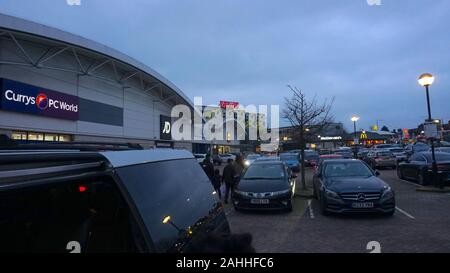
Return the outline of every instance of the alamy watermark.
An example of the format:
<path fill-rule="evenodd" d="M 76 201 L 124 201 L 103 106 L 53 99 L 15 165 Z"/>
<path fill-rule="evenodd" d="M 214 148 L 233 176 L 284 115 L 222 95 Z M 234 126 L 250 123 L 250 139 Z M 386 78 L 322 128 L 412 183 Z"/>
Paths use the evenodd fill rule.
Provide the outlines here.
<path fill-rule="evenodd" d="M 269 142 L 273 144 L 278 143 L 279 139 L 279 120 L 280 116 L 279 105 L 270 105 L 270 116 L 268 110 L 268 105 L 246 105 L 248 106 L 239 105 L 235 107 L 203 106 L 203 102 L 202 97 L 194 97 L 194 109 L 182 104 L 174 106 L 171 111 L 171 116 L 174 121 L 171 127 L 171 135 L 173 140 L 195 140 L 218 141 L 241 141 L 245 140 Z"/>
<path fill-rule="evenodd" d="M 382 2 L 381 0 L 366 0 L 368 5 L 373 6 L 380 6 Z"/>

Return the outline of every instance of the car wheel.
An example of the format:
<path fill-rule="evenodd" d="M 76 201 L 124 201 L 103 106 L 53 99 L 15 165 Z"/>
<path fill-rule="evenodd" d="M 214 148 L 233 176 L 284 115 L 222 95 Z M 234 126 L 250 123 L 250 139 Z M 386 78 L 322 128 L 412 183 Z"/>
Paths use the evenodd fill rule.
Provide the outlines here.
<path fill-rule="evenodd" d="M 398 167 L 397 168 L 397 175 L 399 179 L 404 179 L 403 173 L 401 169 Z"/>
<path fill-rule="evenodd" d="M 422 172 L 421 171 L 419 172 L 417 178 L 418 176 L 417 180 L 420 185 L 425 186 L 427 184 L 424 176 Z"/>

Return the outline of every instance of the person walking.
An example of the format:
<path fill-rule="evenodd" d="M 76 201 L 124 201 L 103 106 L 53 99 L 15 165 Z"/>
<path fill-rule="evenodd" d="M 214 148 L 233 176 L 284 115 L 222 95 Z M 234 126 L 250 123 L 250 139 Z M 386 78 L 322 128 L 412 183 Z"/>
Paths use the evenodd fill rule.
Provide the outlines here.
<path fill-rule="evenodd" d="M 236 185 L 239 181 L 244 171 L 245 167 L 244 161 L 242 155 L 238 155 L 233 165 L 235 170 L 234 176 L 235 176 L 235 183 Z"/>
<path fill-rule="evenodd" d="M 221 177 L 219 169 L 215 169 L 214 171 L 214 175 L 212 181 L 211 181 L 214 188 L 220 199 L 222 198 L 221 195 L 222 175 Z"/>
<path fill-rule="evenodd" d="M 235 183 L 235 168 L 233 164 L 233 160 L 232 159 L 228 159 L 227 161 L 227 165 L 225 167 L 223 171 L 222 181 L 224 182 L 225 186 L 225 198 L 223 202 L 228 203 L 230 192 L 234 189 Z"/>
<path fill-rule="evenodd" d="M 202 167 L 204 171 L 208 177 L 211 182 L 214 176 L 214 166 L 212 162 L 211 163 L 211 159 L 210 155 L 207 155 L 205 159 L 203 160 Z"/>

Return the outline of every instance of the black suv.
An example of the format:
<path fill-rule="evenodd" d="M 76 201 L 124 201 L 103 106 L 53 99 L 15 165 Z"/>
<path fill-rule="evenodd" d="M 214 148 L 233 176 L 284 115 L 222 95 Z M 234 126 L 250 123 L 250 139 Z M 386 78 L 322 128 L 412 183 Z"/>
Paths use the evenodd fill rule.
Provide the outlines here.
<path fill-rule="evenodd" d="M 191 153 L 186 151 L 165 149 L 141 150 L 102 151 L 63 150 L 16 150 L 0 151 L 0 252 L 147 252 L 201 252 L 222 251 L 214 248 L 214 242 L 211 238 L 230 238 L 230 229 L 223 209 L 208 179 Z"/>

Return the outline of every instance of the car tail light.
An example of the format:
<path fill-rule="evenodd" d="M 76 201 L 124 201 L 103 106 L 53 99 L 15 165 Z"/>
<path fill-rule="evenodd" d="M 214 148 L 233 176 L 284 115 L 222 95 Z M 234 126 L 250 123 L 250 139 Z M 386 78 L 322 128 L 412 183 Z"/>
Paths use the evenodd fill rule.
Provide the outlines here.
<path fill-rule="evenodd" d="M 87 189 L 87 187 L 82 185 L 81 184 L 78 188 L 78 191 L 81 193 L 86 191 Z"/>

